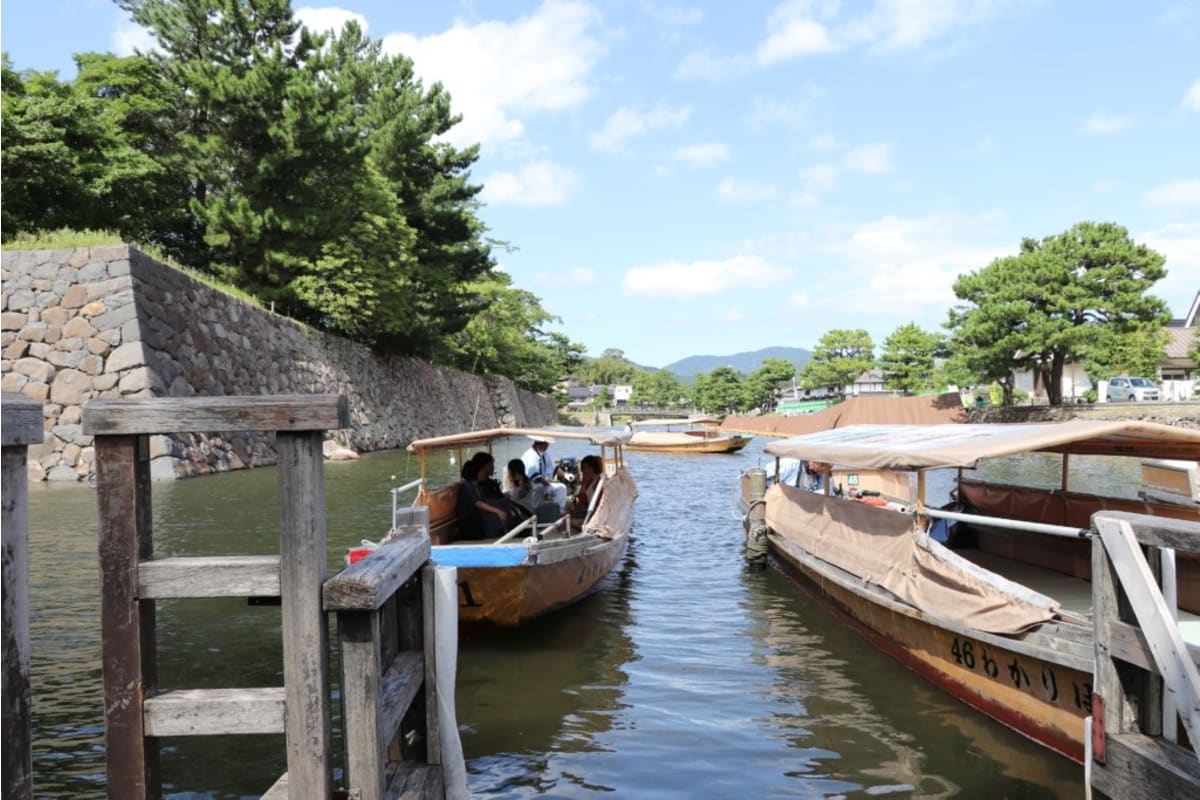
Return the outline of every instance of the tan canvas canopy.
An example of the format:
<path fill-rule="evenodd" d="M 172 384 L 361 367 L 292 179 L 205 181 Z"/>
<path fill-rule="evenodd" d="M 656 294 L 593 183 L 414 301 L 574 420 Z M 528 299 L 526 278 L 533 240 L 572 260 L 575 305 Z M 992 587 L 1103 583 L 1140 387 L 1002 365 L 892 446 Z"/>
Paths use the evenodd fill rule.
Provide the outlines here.
<path fill-rule="evenodd" d="M 727 417 L 721 425 L 721 431 L 781 437 L 799 436 L 820 431 L 860 424 L 916 424 L 925 425 L 967 422 L 967 417 L 959 392 L 934 395 L 898 398 L 886 397 L 860 397 L 852 398 L 813 414 L 790 416 L 761 416 Z"/>
<path fill-rule="evenodd" d="M 418 453 L 424 451 L 463 448 L 485 444 L 498 439 L 510 437 L 528 437 L 540 440 L 571 439 L 586 441 L 593 445 L 611 447 L 626 444 L 627 437 L 620 432 L 607 431 L 591 432 L 582 432 L 519 428 L 496 428 L 429 438 L 414 441 L 407 446 L 409 452 Z"/>
<path fill-rule="evenodd" d="M 668 418 L 650 419 L 642 420 L 631 423 L 631 427 L 659 426 L 680 425 L 719 425 L 721 421 L 710 416 L 700 415 L 684 418 Z"/>
<path fill-rule="evenodd" d="M 1200 431 L 1149 422 L 1072 420 L 1063 422 L 1011 424 L 919 425 L 856 425 L 769 443 L 764 450 L 771 455 L 831 463 L 851 468 L 905 470 L 954 467 L 974 467 L 978 460 L 1034 451 L 1155 458 L 1200 459 Z"/>

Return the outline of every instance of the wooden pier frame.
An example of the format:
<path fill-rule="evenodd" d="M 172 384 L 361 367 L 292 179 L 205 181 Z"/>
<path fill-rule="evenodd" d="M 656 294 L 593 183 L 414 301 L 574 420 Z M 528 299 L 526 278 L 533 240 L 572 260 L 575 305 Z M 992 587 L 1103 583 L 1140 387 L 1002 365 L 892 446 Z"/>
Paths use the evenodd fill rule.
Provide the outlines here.
<path fill-rule="evenodd" d="M 336 395 L 236 397 L 90 401 L 83 408 L 83 432 L 95 435 L 102 603 L 101 616 L 107 759 L 108 797 L 135 800 L 161 797 L 158 736 L 285 732 L 288 770 L 267 796 L 328 800 L 332 793 L 327 617 L 320 604 L 326 561 L 325 512 L 322 449 L 325 430 L 350 427 L 347 399 Z M 211 431 L 275 431 L 278 456 L 280 557 L 232 556 L 154 560 L 148 435 Z M 284 687 L 158 690 L 156 672 L 155 602 L 158 597 L 280 596 L 282 608 Z"/>
<path fill-rule="evenodd" d="M 0 400 L 0 449 L 2 453 L 2 515 L 0 519 L 3 540 L 2 611 L 2 640 L 3 700 L 0 772 L 5 800 L 29 800 L 33 795 L 28 581 L 27 456 L 28 446 L 44 441 L 42 404 L 24 396 L 5 393 Z"/>
<path fill-rule="evenodd" d="M 336 613 L 343 675 L 341 695 L 346 749 L 346 787 L 355 800 L 391 800 L 402 797 L 447 797 L 441 742 L 436 656 L 435 567 L 428 563 L 431 550 L 427 507 L 397 510 L 397 537 L 326 581 L 323 592 L 325 609 Z M 457 624 L 441 634 L 457 637 Z"/>
<path fill-rule="evenodd" d="M 1097 535 L 1093 541 L 1093 618 L 1095 641 L 1092 760 L 1089 766 L 1091 786 L 1104 797 L 1200 797 L 1200 650 L 1183 642 L 1173 611 L 1164 599 L 1160 584 L 1174 581 L 1170 567 L 1172 551 L 1200 552 L 1200 523 L 1116 512 L 1099 512 L 1092 518 Z M 1188 746 L 1172 741 L 1175 720 L 1164 720 L 1164 708 L 1182 724 Z"/>

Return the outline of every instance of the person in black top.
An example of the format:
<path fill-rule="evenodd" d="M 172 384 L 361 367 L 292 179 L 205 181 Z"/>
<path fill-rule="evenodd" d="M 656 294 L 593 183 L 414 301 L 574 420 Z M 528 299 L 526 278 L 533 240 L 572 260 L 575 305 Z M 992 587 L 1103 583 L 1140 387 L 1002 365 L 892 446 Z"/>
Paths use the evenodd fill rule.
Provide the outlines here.
<path fill-rule="evenodd" d="M 495 498 L 489 497 L 491 477 L 494 470 L 494 460 L 488 453 L 480 452 L 465 463 L 461 471 L 462 481 L 459 491 L 456 509 L 458 524 L 458 539 L 488 539 L 500 537 L 509 528 L 510 514 Z"/>

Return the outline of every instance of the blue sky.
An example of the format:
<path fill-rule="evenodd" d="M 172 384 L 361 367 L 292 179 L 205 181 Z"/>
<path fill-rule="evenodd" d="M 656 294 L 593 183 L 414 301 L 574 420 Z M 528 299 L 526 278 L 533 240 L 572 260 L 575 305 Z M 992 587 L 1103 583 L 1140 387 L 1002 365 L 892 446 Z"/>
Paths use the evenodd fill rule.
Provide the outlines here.
<path fill-rule="evenodd" d="M 830 328 L 867 328 L 878 343 L 906 321 L 938 330 L 953 302 L 952 280 L 1016 250 L 1022 238 L 1055 235 L 1081 220 L 1112 220 L 1167 256 L 1168 277 L 1154 289 L 1180 317 L 1200 288 L 1200 1 L 881 0 L 740 3 L 649 0 L 403 3 L 343 1 L 337 6 L 294 6 L 310 27 L 325 28 L 355 16 L 391 50 L 411 55 L 426 82 L 443 81 L 464 118 L 451 140 L 483 144 L 473 176 L 485 186 L 482 216 L 494 235 L 517 248 L 498 255 L 501 266 L 563 320 L 560 328 L 595 354 L 614 346 L 641 364 L 661 366 L 691 354 L 723 354 L 775 345 L 810 347 Z M 94 49 L 125 53 L 153 43 L 110 2 L 6 0 L 0 35 L 17 68 L 74 70 L 70 54 Z"/>

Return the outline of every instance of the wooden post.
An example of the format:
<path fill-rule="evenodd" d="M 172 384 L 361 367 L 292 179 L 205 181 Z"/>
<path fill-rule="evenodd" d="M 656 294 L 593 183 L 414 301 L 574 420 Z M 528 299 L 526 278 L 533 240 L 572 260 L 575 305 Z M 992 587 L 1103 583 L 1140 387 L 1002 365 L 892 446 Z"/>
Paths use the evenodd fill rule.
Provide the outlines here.
<path fill-rule="evenodd" d="M 28 586 L 27 446 L 43 441 L 42 404 L 22 396 L 7 395 L 3 398 L 0 431 L 2 438 L 2 516 L 0 522 L 3 540 L 3 568 L 2 583 L 3 603 L 2 647 L 3 659 L 3 718 L 0 742 L 3 753 L 0 766 L 4 799 L 27 800 L 32 797 L 32 756 Z"/>
<path fill-rule="evenodd" d="M 106 768 L 108 797 L 135 800 L 160 797 L 161 791 L 157 740 L 144 738 L 143 704 L 156 679 L 154 600 L 138 601 L 136 579 L 138 561 L 152 556 L 152 543 L 148 443 L 145 435 L 98 436 L 95 441 L 99 524 L 99 556 L 101 576 L 101 628 L 106 728 Z"/>
<path fill-rule="evenodd" d="M 328 655 L 328 623 L 320 601 L 327 560 L 323 471 L 322 431 L 277 432 L 280 557 L 284 676 L 286 695 L 286 735 L 289 795 L 326 800 L 331 797 L 331 713 L 326 680 Z"/>

